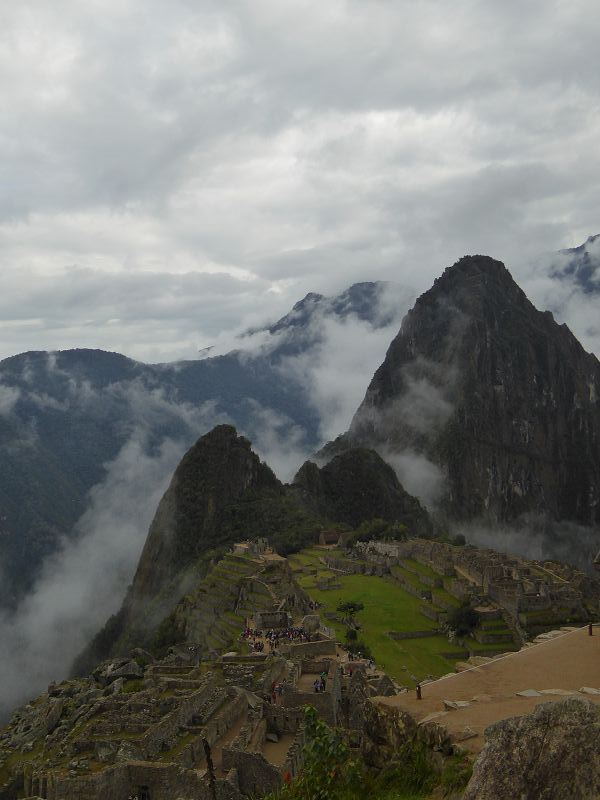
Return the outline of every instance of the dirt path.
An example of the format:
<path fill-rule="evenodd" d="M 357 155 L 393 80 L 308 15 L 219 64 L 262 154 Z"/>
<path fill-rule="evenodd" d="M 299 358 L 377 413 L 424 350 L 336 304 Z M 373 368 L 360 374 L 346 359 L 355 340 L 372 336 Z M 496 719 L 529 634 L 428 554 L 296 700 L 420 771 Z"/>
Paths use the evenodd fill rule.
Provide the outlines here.
<path fill-rule="evenodd" d="M 484 743 L 483 732 L 488 725 L 499 720 L 528 713 L 539 703 L 559 700 L 562 695 L 543 694 L 532 697 L 517 696 L 516 692 L 531 689 L 538 690 L 559 690 L 576 693 L 582 686 L 600 689 L 600 627 L 596 625 L 592 638 L 588 634 L 587 627 L 492 661 L 487 664 L 437 680 L 422 687 L 422 700 L 418 702 L 414 692 L 378 699 L 379 703 L 403 708 L 419 721 L 431 718 L 445 726 L 451 734 L 458 734 L 468 727 L 478 736 L 460 743 L 472 752 L 479 752 Z M 470 701 L 469 707 L 447 711 L 443 700 Z M 600 705 L 600 695 L 581 695 Z"/>

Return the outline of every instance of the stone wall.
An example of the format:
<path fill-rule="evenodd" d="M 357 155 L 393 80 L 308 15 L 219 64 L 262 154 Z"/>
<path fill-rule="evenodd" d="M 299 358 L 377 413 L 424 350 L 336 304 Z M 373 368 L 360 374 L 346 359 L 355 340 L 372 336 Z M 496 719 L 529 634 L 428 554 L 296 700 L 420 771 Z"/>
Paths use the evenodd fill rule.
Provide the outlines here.
<path fill-rule="evenodd" d="M 331 725 L 337 725 L 340 716 L 341 704 L 341 674 L 337 662 L 333 660 L 326 662 L 311 660 L 304 662 L 309 669 L 303 669 L 303 673 L 316 674 L 327 670 L 326 688 L 324 692 L 304 691 L 299 691 L 295 688 L 288 688 L 283 695 L 283 705 L 287 708 L 299 708 L 309 705 L 313 706 L 324 721 Z"/>
<path fill-rule="evenodd" d="M 293 742 L 288 751 L 282 771 L 284 775 L 287 773 L 293 778 L 298 775 L 304 762 L 304 755 L 305 733 L 303 724 L 297 732 Z"/>
<path fill-rule="evenodd" d="M 256 613 L 254 620 L 255 628 L 260 630 L 279 629 L 284 629 L 290 627 L 292 622 L 290 615 L 285 611 L 262 611 Z"/>
<path fill-rule="evenodd" d="M 420 613 L 430 619 L 436 622 L 440 622 L 440 617 L 445 617 L 445 613 L 441 612 L 434 608 L 430 605 L 424 605 L 420 607 Z"/>
<path fill-rule="evenodd" d="M 140 787 L 147 787 L 152 800 L 211 800 L 211 794 L 207 783 L 196 771 L 182 769 L 176 765 L 147 762 L 139 762 L 114 766 L 94 775 L 79 777 L 52 778 L 49 782 L 47 800 L 124 800 L 140 791 Z M 219 780 L 217 784 L 217 800 L 243 800 L 242 795 L 230 782 Z"/>
<path fill-rule="evenodd" d="M 311 657 L 335 655 L 336 651 L 336 644 L 334 640 L 330 639 L 324 639 L 311 642 L 303 642 L 295 644 L 291 644 L 289 648 L 289 655 L 291 659 L 301 659 Z"/>
<path fill-rule="evenodd" d="M 163 717 L 159 722 L 151 726 L 139 742 L 140 751 L 145 754 L 146 758 L 154 756 L 163 750 L 168 750 L 177 744 L 179 730 L 190 723 L 200 712 L 205 719 L 213 713 L 225 702 L 226 694 L 221 690 L 215 690 L 209 684 L 182 701 L 180 705 L 171 712 Z"/>
<path fill-rule="evenodd" d="M 332 663 L 329 659 L 306 658 L 301 661 L 301 670 L 302 674 L 320 674 L 324 672 L 329 674 L 330 668 L 332 668 Z"/>
<path fill-rule="evenodd" d="M 280 736 L 287 733 L 295 733 L 299 730 L 303 723 L 304 715 L 302 708 L 287 708 L 266 703 L 264 707 L 264 717 L 267 723 L 267 728 L 269 732 L 273 732 Z"/>
<path fill-rule="evenodd" d="M 242 794 L 252 797 L 275 791 L 282 785 L 282 777 L 278 769 L 269 763 L 261 753 L 255 752 L 247 752 L 235 749 L 223 750 L 223 765 L 226 770 L 236 769 L 237 773 L 239 789 Z M 174 794 L 167 800 L 172 800 L 178 795 Z"/>

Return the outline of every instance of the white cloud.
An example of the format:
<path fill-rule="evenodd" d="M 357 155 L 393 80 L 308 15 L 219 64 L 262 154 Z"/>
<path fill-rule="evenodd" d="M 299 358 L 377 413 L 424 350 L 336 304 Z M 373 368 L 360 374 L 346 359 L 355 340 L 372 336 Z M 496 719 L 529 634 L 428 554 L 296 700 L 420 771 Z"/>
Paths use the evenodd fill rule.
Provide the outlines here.
<path fill-rule="evenodd" d="M 211 403 L 195 409 L 184 404 L 169 403 L 160 392 L 148 392 L 136 384 L 117 391 L 124 391 L 136 410 L 137 425 L 115 459 L 107 465 L 106 478 L 91 490 L 87 509 L 76 525 L 74 538 L 64 539 L 59 550 L 44 563 L 42 572 L 32 591 L 12 614 L 0 614 L 0 660 L 3 667 L 0 688 L 0 719 L 7 710 L 44 689 L 49 681 L 64 678 L 73 660 L 112 613 L 118 610 L 131 580 L 153 516 L 171 476 L 190 442 L 164 439 L 160 445 L 150 448 L 148 435 L 157 419 L 169 414 L 180 417 L 193 430 L 204 432 L 224 420 Z M 74 402 L 106 402 L 101 395 L 95 395 L 87 385 L 82 387 Z"/>
<path fill-rule="evenodd" d="M 276 317 L 309 289 L 329 293 L 360 279 L 397 279 L 423 292 L 442 269 L 467 252 L 486 252 L 511 264 L 526 255 L 579 243 L 598 228 L 600 174 L 598 92 L 600 18 L 593 0 L 514 2 L 396 2 L 342 0 L 240 3 L 116 0 L 85 5 L 65 0 L 51 6 L 39 0 L 24 0 L 3 10 L 0 49 L 0 163 L 5 191 L 0 200 L 0 264 L 5 302 L 0 308 L 0 355 L 30 349 L 100 346 L 150 360 L 191 357 L 223 331 L 234 332 L 257 315 Z"/>
<path fill-rule="evenodd" d="M 0 416 L 6 416 L 12 412 L 20 396 L 20 390 L 16 388 L 0 384 Z"/>
<path fill-rule="evenodd" d="M 320 435 L 323 443 L 341 434 L 348 428 L 353 415 L 363 399 L 374 370 L 383 360 L 391 339 L 396 335 L 403 309 L 408 310 L 411 297 L 407 294 L 402 300 L 397 294 L 395 309 L 397 316 L 386 326 L 375 329 L 368 323 L 353 315 L 340 319 L 315 314 L 312 325 L 319 330 L 320 341 L 317 346 L 300 355 L 286 358 L 280 368 L 283 379 L 289 376 L 303 384 L 308 394 L 308 400 L 318 412 L 320 420 Z"/>

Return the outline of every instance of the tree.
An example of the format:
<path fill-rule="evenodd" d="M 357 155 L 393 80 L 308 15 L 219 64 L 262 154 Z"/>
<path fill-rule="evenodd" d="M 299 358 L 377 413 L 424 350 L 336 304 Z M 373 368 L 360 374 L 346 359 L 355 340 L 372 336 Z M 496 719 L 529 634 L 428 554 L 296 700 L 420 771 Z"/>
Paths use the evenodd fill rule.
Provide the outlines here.
<path fill-rule="evenodd" d="M 297 800 L 331 800 L 344 794 L 347 789 L 357 782 L 360 776 L 360 765 L 351 758 L 350 752 L 339 733 L 332 729 L 319 719 L 316 710 L 309 705 L 305 710 L 305 727 L 306 743 L 304 749 L 304 764 L 300 777 L 282 795 Z"/>
<path fill-rule="evenodd" d="M 454 631 L 457 636 L 466 636 L 479 626 L 480 618 L 478 613 L 467 601 L 449 612 L 447 618 L 447 625 L 450 630 Z"/>
<path fill-rule="evenodd" d="M 362 602 L 353 600 L 341 603 L 337 607 L 337 611 L 351 615 L 353 615 L 358 612 L 364 609 L 364 605 Z"/>

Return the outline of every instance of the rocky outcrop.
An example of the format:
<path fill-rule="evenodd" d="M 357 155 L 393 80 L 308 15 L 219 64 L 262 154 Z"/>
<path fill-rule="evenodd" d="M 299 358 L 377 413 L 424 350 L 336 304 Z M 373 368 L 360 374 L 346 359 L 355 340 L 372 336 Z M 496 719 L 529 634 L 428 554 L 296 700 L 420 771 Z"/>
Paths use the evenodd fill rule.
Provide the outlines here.
<path fill-rule="evenodd" d="M 133 582 L 131 604 L 157 596 L 173 578 L 207 551 L 223 543 L 221 524 L 225 511 L 232 504 L 241 501 L 251 493 L 272 492 L 277 494 L 282 492 L 282 487 L 270 468 L 253 452 L 249 441 L 238 434 L 233 426 L 221 425 L 202 437 L 186 454 L 177 468 L 170 484 L 158 507 L 143 550 Z"/>
<path fill-rule="evenodd" d="M 463 800 L 577 800 L 591 800 L 600 796 L 600 708 L 585 700 L 569 698 L 563 701 L 538 706 L 531 715 L 503 720 L 489 727 L 485 732 L 487 741 L 477 761 Z"/>
<path fill-rule="evenodd" d="M 418 725 L 412 716 L 398 707 L 393 707 L 374 698 L 366 701 L 362 706 L 362 735 L 361 753 L 367 765 L 380 769 L 387 768 L 398 758 L 398 754 L 407 744 L 417 742 L 439 752 L 449 755 L 453 750 L 452 742 L 447 732 L 442 726 L 432 723 Z"/>
<path fill-rule="evenodd" d="M 428 514 L 416 498 L 407 493 L 401 485 L 394 471 L 375 451 L 366 449 L 352 449 L 335 457 L 321 469 L 311 460 L 305 463 L 294 478 L 293 487 L 307 506 L 315 513 L 329 519 L 356 527 L 363 521 L 379 518 L 392 522 L 400 522 L 406 526 L 411 535 L 430 536 L 434 534 L 434 526 Z"/>
<path fill-rule="evenodd" d="M 587 294 L 595 294 L 600 293 L 600 234 L 590 236 L 583 244 L 577 247 L 559 251 L 554 258 L 550 268 L 551 277 L 561 280 L 571 280 Z"/>
<path fill-rule="evenodd" d="M 409 453 L 432 462 L 445 477 L 446 491 L 440 504 L 452 518 L 463 520 L 484 517 L 492 521 L 507 521 L 531 511 L 555 520 L 570 520 L 586 526 L 600 525 L 600 364 L 594 355 L 586 353 L 566 325 L 557 325 L 550 312 L 540 312 L 532 305 L 503 264 L 486 256 L 466 256 L 444 272 L 408 313 L 381 366 L 377 370 L 347 434 L 323 450 L 325 458 L 352 447 L 374 447 L 387 458 Z"/>
<path fill-rule="evenodd" d="M 82 674 L 104 658 L 126 652 L 133 646 L 145 646 L 152 640 L 161 621 L 172 611 L 178 600 L 204 576 L 215 559 L 223 555 L 235 541 L 266 535 L 275 547 L 284 552 L 313 542 L 319 527 L 319 521 L 305 509 L 251 449 L 250 442 L 229 425 L 220 425 L 198 440 L 182 459 L 157 509 L 131 586 L 119 613 L 110 619 L 75 664 L 74 674 Z"/>
<path fill-rule="evenodd" d="M 173 610 L 178 601 L 204 577 L 216 558 L 221 557 L 234 542 L 264 536 L 278 552 L 285 555 L 315 541 L 320 530 L 330 523 L 344 523 L 354 526 L 376 517 L 404 523 L 413 535 L 432 535 L 433 525 L 426 511 L 400 485 L 393 470 L 374 451 L 358 450 L 342 454 L 321 470 L 309 462 L 301 469 L 291 487 L 281 484 L 267 465 L 252 451 L 250 442 L 229 425 L 220 425 L 204 436 L 186 453 L 157 509 L 131 586 L 119 613 L 110 619 L 75 664 L 74 674 L 83 674 L 99 661 L 127 652 L 132 646 L 148 646 L 155 637 L 158 627 Z"/>

